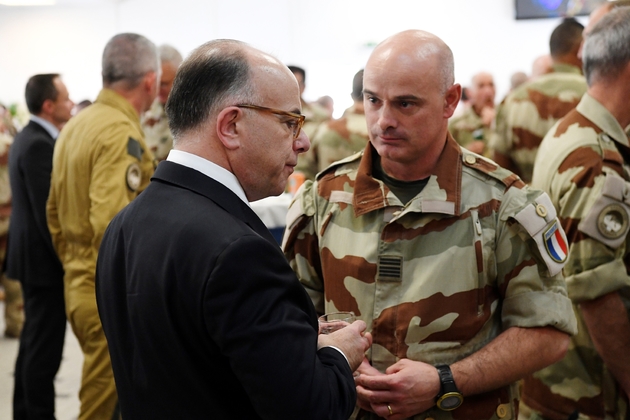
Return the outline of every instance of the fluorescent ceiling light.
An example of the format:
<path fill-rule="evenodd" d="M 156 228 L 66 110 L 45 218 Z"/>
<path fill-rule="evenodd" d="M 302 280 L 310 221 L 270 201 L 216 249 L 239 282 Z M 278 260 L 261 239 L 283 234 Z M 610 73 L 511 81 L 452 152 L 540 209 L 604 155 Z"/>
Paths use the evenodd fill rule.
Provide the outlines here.
<path fill-rule="evenodd" d="M 56 2 L 56 0 L 0 0 L 0 5 L 13 6 L 37 6 L 54 5 Z"/>

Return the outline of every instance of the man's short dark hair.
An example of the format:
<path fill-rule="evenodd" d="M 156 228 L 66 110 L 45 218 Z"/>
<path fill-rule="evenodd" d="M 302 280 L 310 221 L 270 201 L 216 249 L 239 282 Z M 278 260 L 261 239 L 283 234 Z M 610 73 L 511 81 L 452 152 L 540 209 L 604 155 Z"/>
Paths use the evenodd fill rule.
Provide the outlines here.
<path fill-rule="evenodd" d="M 230 100 L 234 101 L 233 105 L 253 97 L 254 93 L 251 87 L 250 66 L 242 42 L 233 40 L 215 40 L 204 44 L 193 51 L 190 55 L 181 65 L 174 80 L 173 87 L 165 107 L 169 122 L 169 126 L 176 143 L 178 136 L 201 125 L 222 106 L 227 106 L 226 101 Z"/>
<path fill-rule="evenodd" d="M 26 84 L 25 93 L 25 99 L 29 112 L 34 115 L 39 115 L 42 111 L 44 102 L 49 99 L 55 102 L 59 93 L 54 84 L 54 80 L 61 76 L 58 74 L 39 74 L 31 77 Z"/>
<path fill-rule="evenodd" d="M 583 25 L 573 18 L 565 18 L 553 31 L 550 37 L 549 45 L 551 58 L 556 58 L 561 57 L 572 52 L 577 52 L 582 41 L 582 34 L 584 29 Z"/>
<path fill-rule="evenodd" d="M 303 84 L 304 83 L 306 82 L 306 74 L 305 70 L 301 67 L 293 65 L 288 65 L 289 70 L 294 74 L 300 74 L 302 77 Z"/>
<path fill-rule="evenodd" d="M 351 96 L 353 100 L 358 101 L 363 100 L 363 79 L 364 69 L 360 69 L 355 75 L 353 79 L 353 85 Z"/>

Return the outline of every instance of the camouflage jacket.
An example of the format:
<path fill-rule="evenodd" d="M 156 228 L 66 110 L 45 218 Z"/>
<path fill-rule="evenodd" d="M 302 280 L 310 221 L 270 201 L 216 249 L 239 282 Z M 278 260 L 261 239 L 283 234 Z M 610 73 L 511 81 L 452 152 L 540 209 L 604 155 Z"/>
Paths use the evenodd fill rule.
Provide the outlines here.
<path fill-rule="evenodd" d="M 13 137 L 7 132 L 0 131 L 0 253 L 3 257 L 4 255 L 6 244 L 6 237 L 8 230 L 10 216 L 12 205 L 12 196 L 9 179 L 8 160 L 9 151 L 13 141 Z M 0 262 L 4 258 L 0 258 Z"/>
<path fill-rule="evenodd" d="M 553 72 L 521 85 L 508 95 L 498 107 L 495 122 L 495 128 L 489 143 L 490 150 L 498 152 L 509 157 L 519 170 L 521 178 L 526 182 L 531 182 L 533 167 L 539 145 L 542 139 L 553 125 L 562 117 L 575 107 L 587 88 L 586 82 L 579 68 L 567 65 L 555 65 Z"/>
<path fill-rule="evenodd" d="M 173 146 L 173 138 L 168 125 L 168 119 L 162 104 L 156 99 L 149 110 L 143 115 L 141 121 L 142 127 L 145 137 L 145 142 L 153 154 L 157 161 L 165 160 Z"/>
<path fill-rule="evenodd" d="M 334 162 L 340 160 L 364 149 L 366 144 L 369 140 L 366 121 L 364 113 L 357 112 L 353 106 L 344 112 L 343 117 L 337 120 L 331 120 L 326 123 L 322 123 L 311 140 L 311 148 L 301 157 L 296 170 L 302 172 L 307 179 L 314 179 L 316 174 L 324 169 Z"/>
<path fill-rule="evenodd" d="M 293 269 L 311 297 L 319 313 L 341 310 L 352 311 L 367 324 L 373 335 L 373 345 L 368 355 L 373 366 L 382 371 L 403 357 L 432 364 L 451 364 L 477 351 L 504 330 L 512 326 L 531 327 L 552 325 L 569 333 L 575 333 L 575 321 L 560 271 L 563 264 L 553 260 L 543 244 L 545 235 L 564 236 L 546 193 L 526 187 L 518 177 L 489 160 L 463 149 L 449 136 L 434 172 L 424 189 L 405 206 L 382 182 L 371 177 L 373 149 L 370 143 L 363 152 L 336 163 L 318 175 L 314 182 L 306 181 L 289 209 L 283 247 Z M 470 398 L 454 412 L 444 412 L 435 408 L 419 414 L 413 419 L 442 419 L 473 418 L 484 419 L 515 418 L 519 396 L 515 384 Z"/>
<path fill-rule="evenodd" d="M 626 419 L 627 403 L 612 376 L 597 353 L 582 319 L 578 304 L 618 290 L 630 312 L 630 237 L 628 231 L 630 216 L 630 163 L 624 160 L 623 155 L 630 156 L 630 143 L 627 135 L 612 115 L 587 93 L 577 107 L 555 125 L 542 142 L 536 162 L 532 184 L 547 191 L 558 212 L 569 242 L 569 254 L 564 270 L 569 296 L 572 300 L 580 328 L 563 360 L 540 371 L 525 381 L 524 400 L 528 406 L 550 418 L 564 418 L 579 409 L 581 419 Z"/>
<path fill-rule="evenodd" d="M 461 146 L 466 147 L 474 141 L 479 140 L 483 141 L 487 146 L 491 133 L 491 129 L 483 124 L 481 117 L 477 114 L 472 106 L 464 110 L 462 114 L 449 120 L 448 127 L 449 131 L 453 137 Z"/>

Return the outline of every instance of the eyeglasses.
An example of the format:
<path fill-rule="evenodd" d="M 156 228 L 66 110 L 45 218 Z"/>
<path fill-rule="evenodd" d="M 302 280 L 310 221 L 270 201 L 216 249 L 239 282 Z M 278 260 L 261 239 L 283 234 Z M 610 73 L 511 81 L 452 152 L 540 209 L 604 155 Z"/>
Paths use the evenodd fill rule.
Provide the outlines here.
<path fill-rule="evenodd" d="M 286 122 L 289 127 L 292 131 L 294 139 L 297 139 L 300 134 L 300 132 L 305 120 L 305 116 L 300 114 L 295 113 L 272 108 L 254 105 L 244 104 L 240 104 L 236 107 L 251 109 L 266 112 L 277 115 L 289 117 L 292 119 Z"/>

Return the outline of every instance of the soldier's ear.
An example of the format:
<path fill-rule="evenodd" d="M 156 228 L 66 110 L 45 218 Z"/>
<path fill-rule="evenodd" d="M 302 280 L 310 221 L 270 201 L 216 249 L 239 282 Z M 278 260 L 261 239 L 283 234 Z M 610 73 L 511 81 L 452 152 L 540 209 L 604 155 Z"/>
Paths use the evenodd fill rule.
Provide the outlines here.
<path fill-rule="evenodd" d="M 448 88 L 444 96 L 444 118 L 446 119 L 450 118 L 453 114 L 460 100 L 462 92 L 461 84 L 454 84 L 449 88 Z"/>

